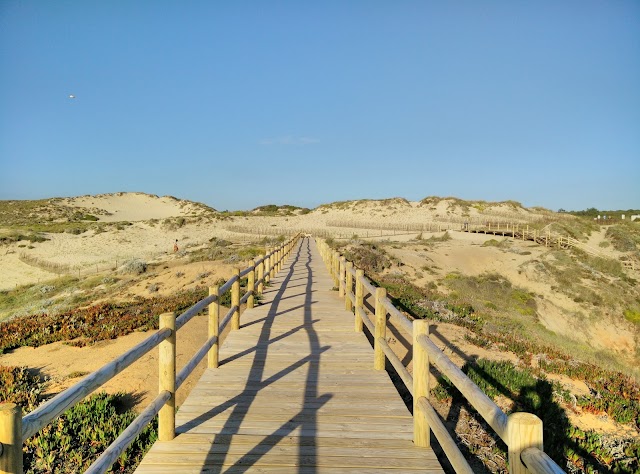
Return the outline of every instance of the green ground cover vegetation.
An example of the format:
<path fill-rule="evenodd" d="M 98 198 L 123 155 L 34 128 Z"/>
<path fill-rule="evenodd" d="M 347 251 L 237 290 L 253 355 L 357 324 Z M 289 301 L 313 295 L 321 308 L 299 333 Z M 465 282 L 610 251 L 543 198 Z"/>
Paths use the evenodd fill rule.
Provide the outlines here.
<path fill-rule="evenodd" d="M 131 396 L 123 393 L 114 394 L 98 393 L 77 404 L 25 442 L 23 446 L 24 472 L 28 474 L 61 473 L 73 473 L 85 471 L 135 418 L 137 414 L 127 407 L 131 404 Z M 25 414 L 31 412 L 44 400 L 45 382 L 38 376 L 25 368 L 0 366 L 0 403 L 10 402 L 19 405 Z M 153 420 L 117 460 L 110 472 L 131 473 L 142 458 L 157 438 L 157 419 Z"/>
<path fill-rule="evenodd" d="M 197 287 L 196 289 L 183 291 L 170 296 L 149 298 L 140 298 L 135 301 L 122 303 L 102 303 L 83 308 L 75 309 L 55 315 L 39 314 L 12 319 L 8 321 L 0 322 L 0 353 L 22 346 L 36 347 L 58 341 L 64 341 L 75 346 L 84 346 L 102 340 L 114 339 L 137 330 L 158 329 L 158 315 L 170 311 L 181 311 L 191 306 L 207 295 L 207 289 Z"/>

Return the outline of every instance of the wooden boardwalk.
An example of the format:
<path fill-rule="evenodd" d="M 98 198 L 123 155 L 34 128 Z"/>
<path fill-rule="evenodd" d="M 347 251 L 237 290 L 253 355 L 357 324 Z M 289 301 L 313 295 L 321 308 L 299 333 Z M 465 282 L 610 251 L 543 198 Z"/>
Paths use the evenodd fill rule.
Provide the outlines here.
<path fill-rule="evenodd" d="M 136 471 L 140 473 L 195 473 L 288 472 L 313 473 L 444 472 L 431 449 L 413 447 L 413 424 L 411 415 L 385 372 L 373 370 L 373 351 L 364 334 L 354 332 L 353 315 L 345 310 L 313 241 L 303 239 L 281 271 L 265 290 L 263 304 L 242 314 L 240 330 L 230 333 L 220 349 L 220 368 L 207 370 L 178 411 L 176 421 L 177 438 L 169 442 L 156 442 Z"/>

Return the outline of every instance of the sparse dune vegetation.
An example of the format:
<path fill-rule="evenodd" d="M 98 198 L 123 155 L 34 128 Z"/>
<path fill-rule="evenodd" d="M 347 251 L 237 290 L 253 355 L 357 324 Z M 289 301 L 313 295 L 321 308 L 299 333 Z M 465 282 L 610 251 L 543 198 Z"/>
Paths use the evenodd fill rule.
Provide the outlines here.
<path fill-rule="evenodd" d="M 520 206 L 515 200 L 496 203 L 432 197 L 414 203 L 403 198 L 336 202 L 311 209 L 270 204 L 247 211 L 220 212 L 198 203 L 140 193 L 120 193 L 74 198 L 0 202 L 0 266 L 5 274 L 0 286 L 0 374 L 16 386 L 12 393 L 0 390 L 3 400 L 15 400 L 30 410 L 52 390 L 59 390 L 75 382 L 71 375 L 95 369 L 79 366 L 79 350 L 100 362 L 123 348 L 114 342 L 133 344 L 140 332 L 156 328 L 158 313 L 186 307 L 205 295 L 207 287 L 229 279 L 235 268 L 240 268 L 286 237 L 300 231 L 325 237 L 379 285 L 385 287 L 396 306 L 414 318 L 430 318 L 465 372 L 506 410 L 527 408 L 542 417 L 561 419 L 552 456 L 576 472 L 633 472 L 638 469 L 640 417 L 640 223 L 612 219 L 605 224 L 589 217 Z M 502 448 L 486 435 L 467 427 L 472 435 L 468 450 L 486 453 L 486 471 L 503 472 Z M 89 407 L 118 405 L 132 388 L 136 373 L 109 386 L 110 396 L 89 401 Z M 598 253 L 516 236 L 515 226 L 547 236 L 570 236 Z M 432 394 L 445 411 L 459 402 L 454 389 L 442 378 Z M 140 382 L 129 399 L 133 407 L 158 387 L 155 378 L 149 387 Z M 45 456 L 38 457 L 38 445 L 28 445 L 32 466 L 52 466 Z M 41 369 L 40 378 L 34 382 L 18 365 Z M 60 360 L 44 367 L 54 345 Z M 465 232 L 472 226 L 500 232 Z M 29 385 L 32 398 L 19 396 Z M 202 327 L 193 328 L 194 337 L 201 337 Z M 155 436 L 150 431 L 142 444 Z M 149 368 L 137 367 L 138 375 Z"/>

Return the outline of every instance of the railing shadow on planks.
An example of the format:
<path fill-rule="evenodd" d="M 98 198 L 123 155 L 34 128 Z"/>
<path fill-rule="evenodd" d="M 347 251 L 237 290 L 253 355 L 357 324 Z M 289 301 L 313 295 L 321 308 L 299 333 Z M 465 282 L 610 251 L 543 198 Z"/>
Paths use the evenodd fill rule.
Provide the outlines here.
<path fill-rule="evenodd" d="M 255 260 L 254 264 L 243 270 L 236 269 L 235 273 L 222 287 L 210 287 L 208 296 L 195 304 L 177 317 L 173 312 L 160 315 L 160 329 L 150 337 L 23 417 L 20 407 L 12 403 L 0 404 L 0 473 L 22 474 L 23 470 L 22 445 L 29 438 L 154 348 L 159 345 L 159 394 L 154 400 L 120 435 L 85 472 L 92 474 L 105 473 L 152 419 L 158 414 L 158 439 L 164 441 L 175 438 L 175 392 L 187 378 L 198 364 L 207 356 L 209 368 L 218 368 L 219 336 L 230 322 L 232 331 L 239 329 L 241 305 L 246 303 L 247 308 L 253 308 L 256 295 L 261 295 L 265 285 L 279 271 L 300 237 L 300 233 Z M 176 332 L 195 316 L 208 307 L 209 312 L 208 329 L 208 339 L 188 363 L 176 375 Z M 221 322 L 219 316 L 221 295 L 231 291 L 231 307 Z M 247 275 L 247 292 L 240 297 L 240 279 Z"/>
<path fill-rule="evenodd" d="M 556 474 L 565 472 L 543 451 L 543 424 L 538 416 L 528 413 L 514 413 L 507 415 L 446 356 L 429 338 L 429 322 L 424 320 L 411 321 L 391 303 L 384 288 L 375 288 L 365 276 L 363 270 L 357 268 L 337 251 L 329 247 L 325 241 L 317 240 L 322 257 L 333 278 L 340 297 L 345 299 L 345 309 L 355 313 L 355 330 L 361 332 L 365 325 L 374 340 L 374 369 L 385 370 L 385 357 L 390 362 L 413 397 L 414 443 L 418 446 L 426 447 L 430 446 L 430 430 L 434 435 L 456 473 L 473 473 L 471 468 L 429 401 L 430 375 L 430 364 L 436 366 L 438 370 L 448 378 L 505 443 L 508 448 L 509 474 L 537 473 L 542 474 Z M 413 376 L 386 342 L 387 314 L 412 337 L 413 363 Z M 373 322 L 364 309 L 364 301 L 368 293 L 374 300 Z"/>

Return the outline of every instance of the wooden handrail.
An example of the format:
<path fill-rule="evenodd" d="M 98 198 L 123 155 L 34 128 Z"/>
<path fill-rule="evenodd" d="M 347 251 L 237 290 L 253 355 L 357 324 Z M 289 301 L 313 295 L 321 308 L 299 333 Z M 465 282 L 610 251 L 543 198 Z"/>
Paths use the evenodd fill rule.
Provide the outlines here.
<path fill-rule="evenodd" d="M 361 270 L 345 262 L 345 272 L 334 263 L 344 258 L 320 239 L 316 239 L 322 256 L 338 288 L 344 284 L 347 288 L 343 295 L 347 300 L 352 298 L 350 286 L 346 284 L 346 275 L 354 275 L 355 291 L 353 295 L 353 310 L 355 318 L 355 331 L 362 331 L 364 325 L 373 337 L 375 346 L 374 367 L 380 368 L 380 353 L 389 360 L 407 388 L 414 397 L 414 443 L 419 446 L 429 446 L 428 431 L 432 430 L 456 472 L 471 473 L 471 469 L 436 413 L 428 402 L 429 376 L 429 366 L 433 363 L 452 383 L 505 442 L 509 450 L 509 473 L 514 474 L 529 472 L 544 474 L 557 474 L 565 472 L 542 451 L 542 421 L 535 415 L 528 413 L 514 413 L 508 416 L 447 357 L 429 338 L 428 321 L 416 320 L 412 323 L 403 313 L 393 306 L 391 301 L 381 289 L 374 287 Z M 413 338 L 413 351 L 414 375 L 410 374 L 386 342 L 382 328 L 387 313 L 394 322 Z M 374 296 L 376 323 L 371 320 L 363 305 L 366 294 Z M 416 323 L 421 328 L 418 333 L 415 328 Z"/>
<path fill-rule="evenodd" d="M 158 345 L 171 334 L 171 330 L 160 330 L 154 334 L 100 369 L 87 376 L 79 382 L 68 389 L 62 392 L 30 413 L 23 417 L 22 424 L 22 443 L 43 428 L 57 417 L 122 371 Z"/>
<path fill-rule="evenodd" d="M 171 341 L 159 358 L 168 360 L 165 365 L 174 366 L 165 375 L 164 383 L 170 390 L 161 390 L 158 396 L 123 432 L 85 472 L 93 474 L 106 472 L 150 421 L 164 409 L 167 413 L 168 427 L 166 422 L 160 422 L 159 435 L 161 439 L 175 430 L 175 392 L 205 356 L 217 367 L 218 359 L 217 349 L 219 335 L 235 316 L 239 320 L 240 306 L 256 293 L 261 295 L 265 281 L 276 273 L 292 250 L 300 235 L 296 235 L 254 261 L 252 265 L 242 271 L 237 270 L 235 275 L 219 288 L 210 289 L 210 295 L 197 302 L 177 317 L 170 313 L 163 315 L 162 321 L 170 327 L 161 327 L 157 332 L 109 363 L 23 417 L 21 409 L 13 404 L 3 404 L 0 413 L 0 472 L 22 473 L 21 444 L 74 405 L 157 346 Z M 210 310 L 210 323 L 218 320 L 219 297 L 230 290 L 234 292 L 232 306 L 215 330 L 210 327 L 210 337 L 179 373 L 175 374 L 175 333 L 196 315 L 209 306 Z M 249 287 L 241 299 L 239 293 L 239 281 L 241 277 L 257 270 L 258 280 L 249 278 Z M 265 262 L 271 262 L 266 273 Z M 159 372 L 162 379 L 163 366 Z M 11 448 L 5 450 L 5 444 Z"/>
<path fill-rule="evenodd" d="M 421 397 L 416 401 L 419 408 L 417 416 L 424 416 L 428 425 L 433 432 L 449 461 L 457 474 L 473 474 L 473 471 L 444 425 L 439 416 L 425 397 Z"/>
<path fill-rule="evenodd" d="M 417 338 L 417 341 L 420 345 L 429 355 L 429 362 L 437 366 L 440 371 L 449 378 L 456 387 L 469 402 L 505 442 L 507 441 L 507 417 L 498 406 L 453 363 L 425 334 Z"/>
<path fill-rule="evenodd" d="M 538 474 L 564 474 L 564 472 L 545 452 L 538 448 L 531 447 L 523 450 L 521 454 L 521 460 L 531 472 Z"/>

